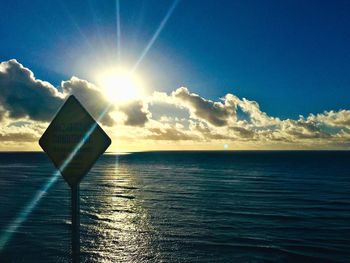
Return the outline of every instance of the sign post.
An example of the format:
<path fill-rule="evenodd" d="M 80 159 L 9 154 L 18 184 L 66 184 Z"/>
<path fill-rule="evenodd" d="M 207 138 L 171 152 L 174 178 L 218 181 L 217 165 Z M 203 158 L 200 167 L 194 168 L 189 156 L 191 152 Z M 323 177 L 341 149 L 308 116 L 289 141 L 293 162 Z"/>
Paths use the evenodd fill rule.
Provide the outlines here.
<path fill-rule="evenodd" d="M 81 180 L 88 172 L 96 161 L 105 151 L 111 143 L 111 139 L 108 136 L 91 116 L 74 96 L 70 96 L 66 101 L 54 118 L 47 129 L 39 140 L 40 145 L 55 165 L 71 188 L 71 209 L 72 223 L 71 227 L 72 233 L 72 262 L 77 263 L 80 261 L 80 210 L 79 185 Z"/>
<path fill-rule="evenodd" d="M 72 209 L 71 213 L 72 233 L 72 262 L 77 263 L 79 262 L 80 250 L 80 214 L 79 185 L 78 185 L 71 187 L 71 201 Z"/>

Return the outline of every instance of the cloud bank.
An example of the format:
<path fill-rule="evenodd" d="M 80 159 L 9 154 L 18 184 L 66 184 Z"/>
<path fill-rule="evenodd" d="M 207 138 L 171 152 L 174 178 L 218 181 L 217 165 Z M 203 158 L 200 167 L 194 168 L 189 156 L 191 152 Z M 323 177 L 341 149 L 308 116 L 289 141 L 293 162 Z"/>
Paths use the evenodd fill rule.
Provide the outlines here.
<path fill-rule="evenodd" d="M 261 109 L 258 102 L 238 97 L 233 94 L 226 94 L 223 98 L 213 101 L 191 92 L 187 87 L 181 87 L 170 93 L 156 92 L 141 100 L 132 101 L 118 105 L 110 105 L 98 86 L 85 80 L 74 77 L 61 83 L 59 87 L 55 87 L 48 82 L 36 79 L 32 71 L 15 60 L 0 62 L 0 140 L 3 146 L 2 150 L 27 143 L 32 143 L 38 139 L 68 95 L 73 94 L 80 100 L 91 114 L 96 118 L 107 109 L 106 113 L 100 122 L 117 141 L 122 140 L 140 142 L 151 150 L 154 145 L 166 144 L 169 149 L 178 148 L 183 144 L 190 145 L 206 145 L 215 149 L 215 145 L 231 144 L 235 148 L 254 149 L 348 149 L 350 145 L 350 110 L 346 109 L 327 111 L 306 116 L 301 116 L 297 119 L 281 119 L 277 117 L 270 116 Z"/>

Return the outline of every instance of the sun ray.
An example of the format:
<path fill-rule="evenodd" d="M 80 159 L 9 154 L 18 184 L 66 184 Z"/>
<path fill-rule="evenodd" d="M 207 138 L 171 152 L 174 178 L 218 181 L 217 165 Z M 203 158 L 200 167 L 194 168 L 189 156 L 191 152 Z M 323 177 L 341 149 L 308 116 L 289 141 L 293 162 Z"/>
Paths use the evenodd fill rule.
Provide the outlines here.
<path fill-rule="evenodd" d="M 142 52 L 139 58 L 132 69 L 132 72 L 136 71 L 139 65 L 147 54 L 151 48 L 161 32 L 169 19 L 174 11 L 180 0 L 175 0 L 171 6 L 155 32 L 146 46 Z"/>
<path fill-rule="evenodd" d="M 120 1 L 118 0 L 116 0 L 116 15 L 117 33 L 117 56 L 118 64 L 120 64 L 121 60 L 121 36 L 120 19 Z"/>
<path fill-rule="evenodd" d="M 82 38 L 90 50 L 94 50 L 94 48 L 93 46 L 86 35 L 83 31 L 79 26 L 77 22 L 75 20 L 72 15 L 69 11 L 67 7 L 63 1 L 61 1 L 59 2 L 62 8 L 62 9 L 66 14 L 71 23 L 75 28 Z"/>
<path fill-rule="evenodd" d="M 73 150 L 68 156 L 60 167 L 60 169 L 56 170 L 51 177 L 35 195 L 10 223 L 3 232 L 3 233 L 0 237 L 0 252 L 3 250 L 12 237 L 16 231 L 26 220 L 31 213 L 39 203 L 41 200 L 56 182 L 58 179 L 60 174 L 60 170 L 64 170 L 72 160 L 74 157 L 89 138 L 96 128 L 98 123 L 105 115 L 109 110 L 113 104 L 108 104 L 108 105 L 96 120 L 96 123 L 91 126 L 87 132 L 84 137 L 76 146 Z"/>
<path fill-rule="evenodd" d="M 16 231 L 23 223 L 45 195 L 55 183 L 59 177 L 60 173 L 58 169 L 51 177 L 26 205 L 18 214 L 10 224 L 9 224 L 0 237 L 0 251 L 2 251 L 13 235 Z M 131 74 L 136 70 L 153 45 L 169 19 L 178 4 L 180 0 L 175 0 L 171 6 L 157 29 L 141 54 L 139 58 L 132 69 Z M 66 159 L 62 165 L 61 170 L 65 168 L 73 158 L 96 127 L 94 124 L 87 133 L 85 137 L 81 140 L 75 148 Z M 118 60 L 120 60 L 120 11 L 119 0 L 116 0 L 117 30 L 117 44 Z M 87 38 L 82 32 L 79 27 L 74 21 L 74 20 L 70 15 L 68 11 L 64 6 L 66 12 L 71 21 L 87 43 L 91 49 L 91 44 Z M 98 122 L 103 118 L 113 105 L 114 103 L 110 102 L 96 120 Z"/>

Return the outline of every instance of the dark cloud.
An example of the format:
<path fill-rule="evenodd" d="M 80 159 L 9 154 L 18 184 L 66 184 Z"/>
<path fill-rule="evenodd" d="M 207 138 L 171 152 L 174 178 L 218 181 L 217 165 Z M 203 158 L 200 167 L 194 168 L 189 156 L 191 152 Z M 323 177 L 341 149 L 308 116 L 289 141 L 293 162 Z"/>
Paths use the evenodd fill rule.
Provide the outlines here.
<path fill-rule="evenodd" d="M 199 118 L 207 121 L 211 124 L 215 126 L 224 126 L 228 124 L 228 120 L 236 116 L 236 110 L 235 105 L 231 104 L 224 104 L 220 102 L 214 102 L 203 98 L 196 94 L 192 93 L 191 94 L 187 88 L 182 87 L 173 92 L 172 95 L 173 96 L 189 106 L 191 111 L 195 116 Z"/>
<path fill-rule="evenodd" d="M 230 127 L 230 129 L 234 131 L 234 132 L 238 134 L 238 138 L 239 137 L 247 139 L 251 139 L 255 137 L 254 136 L 255 132 L 246 128 L 240 127 Z"/>
<path fill-rule="evenodd" d="M 28 117 L 29 119 L 37 121 L 51 121 L 54 115 L 63 103 L 67 95 L 73 94 L 81 101 L 84 106 L 92 115 L 96 120 L 107 108 L 110 110 L 114 107 L 108 107 L 109 104 L 98 89 L 92 84 L 84 80 L 73 77 L 70 80 L 62 82 L 61 87 L 62 92 L 60 92 L 54 87 L 50 83 L 36 79 L 33 73 L 15 60 L 10 60 L 5 62 L 0 63 L 0 118 L 1 120 L 5 112 L 8 112 L 8 116 L 13 119 Z M 107 111 L 100 120 L 102 124 L 111 126 L 115 123 Z"/>
<path fill-rule="evenodd" d="M 126 116 L 126 120 L 124 124 L 126 125 L 133 126 L 144 126 L 147 121 L 148 121 L 150 116 L 151 116 L 150 112 L 145 108 L 142 101 L 133 101 L 131 102 L 123 105 L 119 107 L 119 111 L 123 112 Z"/>
<path fill-rule="evenodd" d="M 50 121 L 57 110 L 63 101 L 63 98 L 59 96 L 59 92 L 49 83 L 36 79 L 35 78 L 32 72 L 13 59 L 5 62 L 0 62 L 0 104 L 4 110 L 8 112 L 10 118 L 18 119 L 19 118 L 28 117 L 33 120 L 44 121 Z"/>
<path fill-rule="evenodd" d="M 99 90 L 92 84 L 85 80 L 80 79 L 76 77 L 72 77 L 70 80 L 61 82 L 61 87 L 64 93 L 68 94 L 75 95 L 78 99 L 90 113 L 95 119 L 99 119 L 101 123 L 107 126 L 113 126 L 114 120 L 109 116 L 109 111 L 113 110 L 113 105 L 110 104 Z M 105 112 L 105 114 L 101 114 Z"/>

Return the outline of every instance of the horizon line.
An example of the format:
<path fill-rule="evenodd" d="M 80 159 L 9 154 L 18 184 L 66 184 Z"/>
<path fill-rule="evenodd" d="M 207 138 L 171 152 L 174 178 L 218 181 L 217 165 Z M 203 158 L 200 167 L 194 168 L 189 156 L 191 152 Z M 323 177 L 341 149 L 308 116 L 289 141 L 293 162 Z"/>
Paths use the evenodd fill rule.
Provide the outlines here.
<path fill-rule="evenodd" d="M 349 151 L 350 153 L 350 149 L 239 149 L 235 150 L 231 149 L 225 149 L 221 150 L 217 149 L 209 150 L 208 149 L 202 150 L 195 150 L 197 149 L 191 150 L 187 149 L 181 150 L 173 150 L 169 149 L 171 150 L 155 150 L 133 151 L 107 151 L 102 154 L 103 155 L 111 155 L 116 154 L 114 155 L 120 154 L 120 155 L 136 153 L 140 153 L 163 152 L 337 152 L 337 151 L 341 152 L 345 152 Z M 0 150 L 0 153 L 45 153 L 44 151 L 36 150 L 17 150 L 19 151 L 11 150 Z"/>

